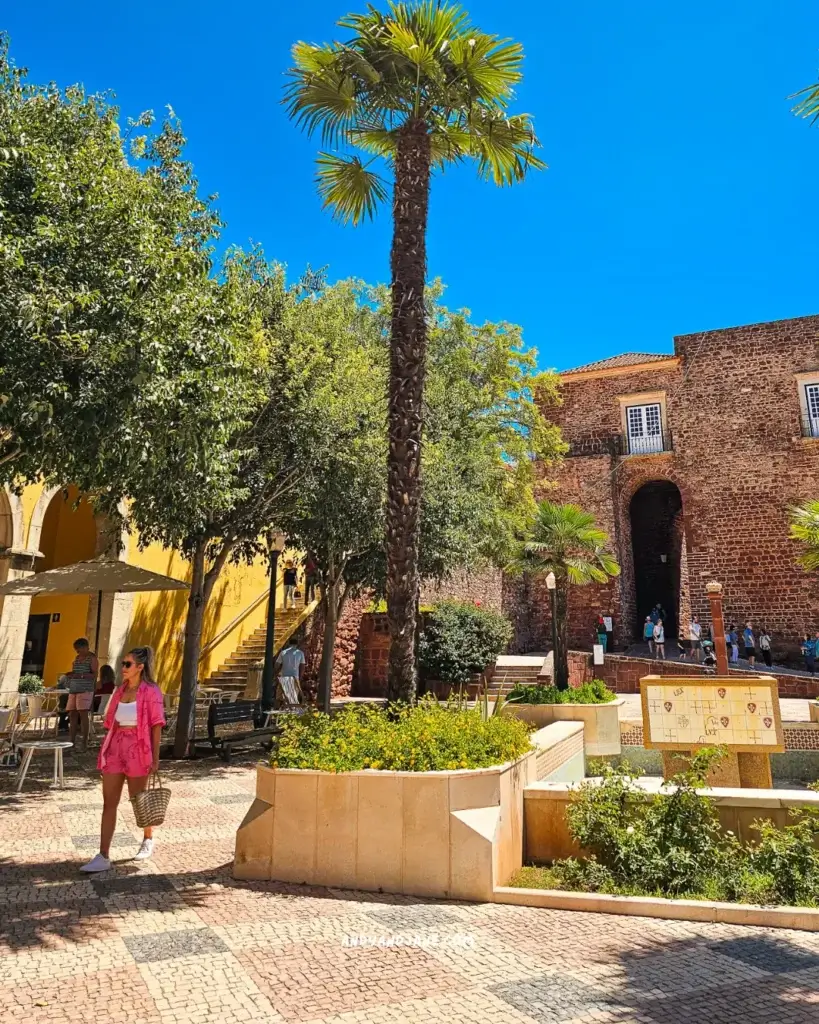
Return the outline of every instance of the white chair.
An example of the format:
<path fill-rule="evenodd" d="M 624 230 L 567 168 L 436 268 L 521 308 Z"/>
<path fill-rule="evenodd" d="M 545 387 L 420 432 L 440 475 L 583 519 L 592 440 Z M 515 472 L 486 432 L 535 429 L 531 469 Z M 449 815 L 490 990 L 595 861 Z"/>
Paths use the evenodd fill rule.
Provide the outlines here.
<path fill-rule="evenodd" d="M 40 695 L 28 695 L 24 694 L 20 696 L 21 713 L 19 720 L 18 740 L 35 738 L 44 740 L 58 737 L 59 715 L 56 710 L 50 711 L 44 707 L 44 697 Z"/>
<path fill-rule="evenodd" d="M 100 698 L 100 703 L 98 709 L 89 713 L 89 743 L 96 741 L 97 735 L 97 726 L 103 727 L 106 711 L 112 695 L 110 694 L 103 694 Z"/>
<path fill-rule="evenodd" d="M 283 716 L 305 714 L 307 710 L 303 703 L 303 696 L 298 680 L 291 676 L 279 676 L 278 683 L 279 707 L 275 710 L 267 712 L 265 728 L 278 717 Z"/>
<path fill-rule="evenodd" d="M 18 707 L 0 707 L 0 765 L 9 766 L 16 765 L 17 758 L 14 743 L 18 711 Z"/>

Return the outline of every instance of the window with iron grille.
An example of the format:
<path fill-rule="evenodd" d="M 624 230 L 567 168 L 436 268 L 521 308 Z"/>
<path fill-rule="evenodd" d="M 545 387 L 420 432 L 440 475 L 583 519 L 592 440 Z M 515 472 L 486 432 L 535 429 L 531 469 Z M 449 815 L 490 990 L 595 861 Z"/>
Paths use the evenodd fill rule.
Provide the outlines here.
<path fill-rule="evenodd" d="M 629 454 L 644 454 L 664 451 L 661 406 L 658 402 L 650 404 L 627 407 L 628 448 Z M 816 399 L 819 401 L 819 392 Z"/>
<path fill-rule="evenodd" d="M 805 387 L 805 398 L 808 420 L 809 436 L 814 437 L 819 437 L 819 384 L 807 384 Z"/>

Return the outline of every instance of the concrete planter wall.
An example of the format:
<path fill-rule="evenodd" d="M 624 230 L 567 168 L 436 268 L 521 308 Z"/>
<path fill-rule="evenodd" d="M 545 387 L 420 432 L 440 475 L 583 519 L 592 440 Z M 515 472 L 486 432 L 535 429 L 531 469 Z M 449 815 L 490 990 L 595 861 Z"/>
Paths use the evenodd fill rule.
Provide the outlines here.
<path fill-rule="evenodd" d="M 622 698 L 603 704 L 521 704 L 513 701 L 506 704 L 503 711 L 529 723 L 539 729 L 559 721 L 582 722 L 584 726 L 585 753 L 588 757 L 620 755 L 621 751 L 619 716 L 619 709 L 624 703 Z"/>
<path fill-rule="evenodd" d="M 525 862 L 545 863 L 572 856 L 580 856 L 581 852 L 570 833 L 566 817 L 567 806 L 576 797 L 577 789 L 559 782 L 539 781 L 528 786 L 524 795 L 525 847 Z M 753 841 L 757 835 L 751 826 L 757 819 L 767 819 L 780 829 L 792 823 L 790 809 L 808 806 L 819 809 L 819 794 L 809 791 L 789 790 L 715 788 L 701 791 L 712 799 L 723 830 L 730 830 L 743 842 Z M 660 789 L 661 779 L 640 779 L 636 786 L 643 791 L 643 799 L 652 800 Z"/>
<path fill-rule="evenodd" d="M 561 724 L 533 735 L 534 749 L 517 761 L 485 769 L 415 773 L 370 770 L 336 774 L 307 770 L 258 768 L 256 798 L 237 833 L 234 874 L 238 878 L 263 879 L 444 898 L 490 901 L 496 886 L 505 884 L 523 862 L 523 789 L 529 783 L 561 769 L 567 763 L 582 762 L 582 725 Z"/>

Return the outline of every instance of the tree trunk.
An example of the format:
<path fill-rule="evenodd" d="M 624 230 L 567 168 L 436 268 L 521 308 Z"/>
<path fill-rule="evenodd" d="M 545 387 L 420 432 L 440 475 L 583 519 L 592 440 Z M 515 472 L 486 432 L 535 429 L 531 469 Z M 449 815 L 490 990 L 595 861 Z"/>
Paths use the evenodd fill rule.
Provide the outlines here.
<path fill-rule="evenodd" d="M 320 707 L 324 713 L 329 713 L 332 693 L 332 679 L 334 663 L 334 652 L 339 613 L 338 590 L 338 583 L 328 586 L 322 598 L 325 606 L 324 629 L 318 684 L 318 696 Z"/>
<path fill-rule="evenodd" d="M 424 299 L 426 268 L 426 233 L 430 176 L 430 141 L 424 121 L 410 121 L 399 133 L 396 156 L 393 207 L 393 238 L 391 254 L 392 300 L 389 412 L 388 496 L 386 534 L 387 574 L 387 610 L 391 640 L 388 677 L 388 699 L 413 702 L 417 691 L 416 630 L 416 605 L 420 584 L 418 569 L 421 492 L 420 466 L 423 419 L 423 398 L 427 338 Z"/>
<path fill-rule="evenodd" d="M 569 689 L 567 622 L 568 591 L 566 582 L 558 581 L 555 593 L 555 605 L 556 613 L 555 620 L 554 683 L 559 690 Z"/>
<path fill-rule="evenodd" d="M 187 756 L 190 739 L 194 732 L 195 705 L 205 610 L 214 586 L 235 546 L 235 538 L 224 539 L 210 569 L 206 570 L 206 553 L 210 540 L 206 538 L 198 543 L 192 559 L 192 575 L 185 629 L 182 671 L 179 699 L 179 709 L 174 740 L 174 756 L 178 758 Z"/>
<path fill-rule="evenodd" d="M 205 586 L 206 579 L 205 564 L 206 541 L 202 541 L 196 547 L 192 561 L 192 574 L 185 628 L 182 673 L 180 688 L 178 715 L 174 743 L 174 757 L 181 758 L 187 756 L 190 737 L 193 733 L 198 667 L 202 641 L 202 628 L 206 603 Z"/>

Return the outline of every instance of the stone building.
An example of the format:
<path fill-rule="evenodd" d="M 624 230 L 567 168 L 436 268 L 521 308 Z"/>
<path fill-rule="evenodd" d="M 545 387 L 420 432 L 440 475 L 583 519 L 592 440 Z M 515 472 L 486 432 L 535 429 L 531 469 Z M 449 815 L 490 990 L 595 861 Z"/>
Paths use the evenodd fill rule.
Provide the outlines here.
<path fill-rule="evenodd" d="M 724 583 L 727 617 L 739 624 L 749 619 L 770 629 L 778 651 L 794 650 L 803 632 L 819 630 L 819 580 L 796 565 L 797 547 L 789 538 L 789 506 L 819 494 L 819 315 L 675 337 L 673 355 L 627 353 L 561 373 L 564 403 L 556 415 L 570 449 L 557 477 L 559 501 L 575 501 L 596 516 L 621 564 L 622 576 L 609 584 L 573 589 L 570 605 L 570 643 L 589 649 L 596 614 L 613 615 L 617 645 L 638 637 L 647 612 L 658 601 L 669 611 L 668 637 L 694 613 L 707 620 L 706 582 L 715 578 Z M 517 649 L 541 649 L 549 642 L 548 600 L 541 581 L 506 584 L 505 604 L 517 606 Z"/>

